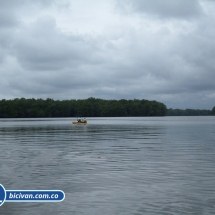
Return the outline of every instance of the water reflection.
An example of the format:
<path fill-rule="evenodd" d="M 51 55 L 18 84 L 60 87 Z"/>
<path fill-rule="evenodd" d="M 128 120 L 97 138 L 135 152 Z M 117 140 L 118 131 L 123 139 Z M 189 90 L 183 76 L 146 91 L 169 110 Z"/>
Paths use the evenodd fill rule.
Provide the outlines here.
<path fill-rule="evenodd" d="M 6 189 L 62 189 L 66 194 L 65 200 L 60 203 L 5 203 L 0 209 L 0 214 L 89 214 L 118 214 L 214 214 L 215 190 L 214 186 L 215 176 L 215 151 L 214 142 L 215 121 L 210 117 L 182 118 L 169 117 L 159 118 L 101 118 L 89 119 L 89 124 L 85 126 L 81 125 L 72 125 L 72 119 L 11 120 L 0 120 L 0 183 L 4 185 Z"/>

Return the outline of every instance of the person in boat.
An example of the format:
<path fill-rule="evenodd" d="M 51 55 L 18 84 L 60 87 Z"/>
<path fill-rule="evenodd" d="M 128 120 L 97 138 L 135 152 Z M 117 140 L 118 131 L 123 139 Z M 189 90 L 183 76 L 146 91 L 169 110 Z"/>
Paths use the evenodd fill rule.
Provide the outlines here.
<path fill-rule="evenodd" d="M 88 121 L 84 118 L 77 118 L 77 122 L 82 123 L 86 123 Z"/>

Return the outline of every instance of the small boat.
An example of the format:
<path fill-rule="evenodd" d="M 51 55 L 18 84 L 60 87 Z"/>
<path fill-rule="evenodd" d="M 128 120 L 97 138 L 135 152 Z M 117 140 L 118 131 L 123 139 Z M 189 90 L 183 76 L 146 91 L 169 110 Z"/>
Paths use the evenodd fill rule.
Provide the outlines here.
<path fill-rule="evenodd" d="M 82 122 L 75 121 L 71 122 L 74 124 L 82 124 L 86 125 L 87 124 L 87 120 Z"/>
<path fill-rule="evenodd" d="M 87 120 L 86 119 L 82 120 L 81 119 L 77 119 L 77 121 L 74 121 L 71 123 L 76 124 L 82 124 L 86 125 L 87 124 Z"/>

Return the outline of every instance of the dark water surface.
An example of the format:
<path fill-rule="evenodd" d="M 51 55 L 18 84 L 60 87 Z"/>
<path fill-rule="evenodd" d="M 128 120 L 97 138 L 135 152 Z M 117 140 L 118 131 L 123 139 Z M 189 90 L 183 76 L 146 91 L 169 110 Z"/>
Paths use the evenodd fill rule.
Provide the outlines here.
<path fill-rule="evenodd" d="M 163 215 L 174 214 L 215 214 L 215 117 L 165 117 L 143 118 L 88 118 L 89 125 L 72 125 L 72 118 L 48 119 L 0 119 L 0 182 L 6 190 L 29 189 L 39 189 L 43 190 L 52 189 L 62 190 L 66 193 L 65 201 L 58 203 L 10 203 L 6 202 L 0 208 L 0 214 L 19 215 L 45 214 L 112 215 L 120 214 L 124 215 L 157 214 Z"/>

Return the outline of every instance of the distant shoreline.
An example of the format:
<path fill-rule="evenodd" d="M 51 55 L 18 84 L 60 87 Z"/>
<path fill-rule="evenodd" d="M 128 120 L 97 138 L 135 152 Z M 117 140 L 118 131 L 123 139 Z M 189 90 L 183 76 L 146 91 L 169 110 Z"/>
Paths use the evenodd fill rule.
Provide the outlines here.
<path fill-rule="evenodd" d="M 11 100 L 6 100 L 4 99 L 0 100 L 0 118 L 48 118 L 55 117 L 53 118 L 72 117 L 149 117 L 178 116 L 206 116 L 215 115 L 215 107 L 211 110 L 187 109 L 184 110 L 180 109 L 167 109 L 166 105 L 162 103 L 155 100 L 151 101 L 143 99 L 141 100 L 136 99 L 130 100 L 120 99 L 122 100 L 107 100 L 96 98 L 91 97 L 87 99 L 69 100 L 63 100 L 61 101 L 48 98 L 46 100 L 42 99 L 33 99 L 18 98 Z"/>

